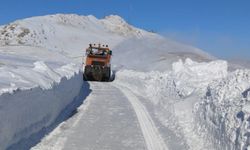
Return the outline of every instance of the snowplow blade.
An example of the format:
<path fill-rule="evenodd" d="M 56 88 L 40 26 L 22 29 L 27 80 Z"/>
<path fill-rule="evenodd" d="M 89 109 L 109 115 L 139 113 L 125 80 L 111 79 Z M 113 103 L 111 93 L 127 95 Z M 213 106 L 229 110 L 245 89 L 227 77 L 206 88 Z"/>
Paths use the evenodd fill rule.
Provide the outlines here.
<path fill-rule="evenodd" d="M 85 66 L 83 77 L 84 80 L 87 81 L 104 81 L 106 82 L 111 81 L 111 71 L 110 67 L 96 66 Z"/>

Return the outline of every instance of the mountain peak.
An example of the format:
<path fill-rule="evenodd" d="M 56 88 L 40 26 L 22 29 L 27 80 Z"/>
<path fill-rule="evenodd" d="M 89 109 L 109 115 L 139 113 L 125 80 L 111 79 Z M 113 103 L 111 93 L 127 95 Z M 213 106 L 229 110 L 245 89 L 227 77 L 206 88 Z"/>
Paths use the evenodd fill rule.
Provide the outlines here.
<path fill-rule="evenodd" d="M 120 25 L 125 24 L 127 24 L 127 22 L 121 17 L 117 15 L 108 15 L 110 16 L 106 16 L 104 19 L 114 24 Z"/>

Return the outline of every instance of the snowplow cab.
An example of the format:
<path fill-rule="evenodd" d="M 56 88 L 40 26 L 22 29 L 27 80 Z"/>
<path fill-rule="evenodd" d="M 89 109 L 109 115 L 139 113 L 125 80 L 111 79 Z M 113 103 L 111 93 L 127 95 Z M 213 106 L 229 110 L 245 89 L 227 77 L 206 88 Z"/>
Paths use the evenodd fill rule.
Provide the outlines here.
<path fill-rule="evenodd" d="M 86 81 L 110 81 L 111 73 L 111 58 L 112 52 L 109 48 L 108 45 L 94 44 L 89 44 L 89 46 L 86 50 L 86 57 L 84 69 L 83 79 Z"/>

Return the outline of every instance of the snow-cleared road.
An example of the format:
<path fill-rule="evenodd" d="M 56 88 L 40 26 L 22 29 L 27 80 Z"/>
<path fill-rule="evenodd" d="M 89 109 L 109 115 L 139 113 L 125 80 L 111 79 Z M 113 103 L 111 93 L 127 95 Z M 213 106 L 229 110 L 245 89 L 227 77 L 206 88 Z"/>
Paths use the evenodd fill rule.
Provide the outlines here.
<path fill-rule="evenodd" d="M 61 123 L 55 130 L 42 140 L 42 142 L 35 146 L 32 150 L 101 150 L 118 150 L 143 150 L 147 149 L 150 150 L 167 150 L 167 147 L 156 127 L 154 122 L 146 108 L 140 101 L 140 99 L 127 88 L 113 83 L 106 83 L 90 82 L 90 88 L 92 91 L 82 105 L 78 108 L 78 112 L 71 118 L 65 122 Z"/>
<path fill-rule="evenodd" d="M 164 141 L 161 136 L 156 127 L 154 122 L 146 108 L 140 101 L 132 91 L 125 87 L 124 87 L 117 85 L 117 86 L 124 94 L 128 99 L 132 105 L 136 114 L 145 140 L 147 147 L 148 150 L 167 150 L 167 146 L 165 145 Z"/>

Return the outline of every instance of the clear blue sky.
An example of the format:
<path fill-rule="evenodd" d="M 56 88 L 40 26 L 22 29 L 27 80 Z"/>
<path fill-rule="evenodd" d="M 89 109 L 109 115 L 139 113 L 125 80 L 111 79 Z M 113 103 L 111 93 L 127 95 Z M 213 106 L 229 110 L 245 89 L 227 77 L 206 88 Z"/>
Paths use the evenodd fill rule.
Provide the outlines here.
<path fill-rule="evenodd" d="M 116 14 L 121 16 L 130 23 L 135 26 L 149 30 L 153 30 L 163 35 L 185 43 L 190 44 L 205 50 L 210 53 L 216 56 L 226 58 L 235 57 L 246 58 L 250 58 L 250 0 L 168 0 L 2 0 L 0 7 L 0 24 L 5 24 L 12 21 L 33 16 L 60 13 L 76 13 L 82 15 L 87 15 L 92 14 L 99 18 L 103 17 L 110 14 Z"/>

